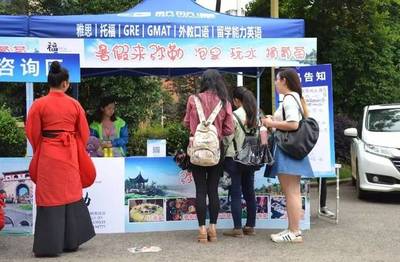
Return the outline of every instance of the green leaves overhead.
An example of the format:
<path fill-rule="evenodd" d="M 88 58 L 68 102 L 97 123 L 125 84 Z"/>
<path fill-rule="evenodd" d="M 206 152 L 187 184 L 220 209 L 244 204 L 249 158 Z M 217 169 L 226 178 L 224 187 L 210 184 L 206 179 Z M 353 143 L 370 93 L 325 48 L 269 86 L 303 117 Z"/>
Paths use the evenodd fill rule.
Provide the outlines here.
<path fill-rule="evenodd" d="M 361 113 L 363 106 L 370 104 L 388 103 L 400 101 L 400 11 L 400 0 L 343 0 L 339 1 L 321 0 L 317 1 L 293 0 L 282 0 L 280 4 L 280 18 L 305 18 L 306 32 L 306 37 L 318 37 L 318 63 L 331 63 L 333 67 L 334 105 L 336 112 L 346 114 L 356 120 Z M 257 0 L 250 3 L 247 8 L 247 15 L 256 15 L 269 16 L 269 1 Z"/>

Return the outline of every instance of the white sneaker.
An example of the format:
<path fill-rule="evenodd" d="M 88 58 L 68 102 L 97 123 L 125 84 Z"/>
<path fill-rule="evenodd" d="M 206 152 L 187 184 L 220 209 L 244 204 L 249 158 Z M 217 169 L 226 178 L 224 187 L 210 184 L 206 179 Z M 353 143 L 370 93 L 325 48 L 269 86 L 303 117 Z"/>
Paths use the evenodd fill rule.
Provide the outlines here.
<path fill-rule="evenodd" d="M 321 215 L 326 216 L 332 218 L 334 218 L 336 215 L 325 206 L 326 207 L 321 207 L 320 211 Z"/>
<path fill-rule="evenodd" d="M 290 230 L 287 229 L 285 230 L 284 230 L 278 233 L 274 234 L 272 234 L 270 235 L 271 239 L 275 238 L 281 235 L 285 234 Z"/>
<path fill-rule="evenodd" d="M 271 234 L 271 239 L 273 242 L 280 243 L 287 242 L 298 243 L 302 243 L 303 241 L 302 234 L 301 236 L 301 231 L 294 233 L 288 230 L 285 230 L 277 234 Z"/>

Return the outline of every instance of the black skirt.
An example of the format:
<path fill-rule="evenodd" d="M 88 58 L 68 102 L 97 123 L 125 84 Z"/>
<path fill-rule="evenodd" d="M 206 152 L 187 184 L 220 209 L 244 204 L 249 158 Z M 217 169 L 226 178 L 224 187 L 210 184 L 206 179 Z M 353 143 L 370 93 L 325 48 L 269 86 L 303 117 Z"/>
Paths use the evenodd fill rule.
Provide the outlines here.
<path fill-rule="evenodd" d="M 51 207 L 37 207 L 37 213 L 36 218 L 33 251 L 37 256 L 53 256 L 61 253 L 64 251 L 74 251 L 78 249 L 80 245 L 94 237 L 95 233 L 88 209 L 83 200 L 66 205 Z"/>

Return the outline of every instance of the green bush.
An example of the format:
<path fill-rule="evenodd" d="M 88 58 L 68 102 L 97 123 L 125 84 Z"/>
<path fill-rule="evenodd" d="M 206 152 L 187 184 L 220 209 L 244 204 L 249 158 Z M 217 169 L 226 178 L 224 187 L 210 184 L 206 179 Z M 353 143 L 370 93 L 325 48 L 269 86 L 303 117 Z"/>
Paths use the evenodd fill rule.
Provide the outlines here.
<path fill-rule="evenodd" d="M 0 106 L 0 157 L 16 157 L 25 156 L 26 146 L 26 142 L 25 135 L 23 129 L 17 126 L 17 120 L 11 115 L 10 110 Z"/>
<path fill-rule="evenodd" d="M 335 147 L 335 151 L 336 161 L 339 163 L 346 164 L 350 164 L 351 160 L 350 154 L 350 150 L 352 139 L 348 137 L 344 136 L 344 129 L 352 127 L 356 127 L 356 122 L 347 116 L 343 115 L 335 115 L 334 120 L 334 129 Z"/>
<path fill-rule="evenodd" d="M 150 127 L 140 128 L 137 130 L 130 130 L 130 136 L 128 146 L 128 155 L 145 156 L 146 156 L 147 152 L 146 150 L 147 146 L 147 139 L 165 139 L 167 136 L 167 129 L 163 128 L 160 126 L 148 126 Z"/>
<path fill-rule="evenodd" d="M 182 148 L 186 148 L 188 143 L 188 137 L 189 135 L 187 130 L 182 124 L 178 123 L 172 123 L 163 128 L 158 125 L 141 128 L 137 130 L 130 130 L 130 136 L 128 146 L 128 155 L 145 156 L 147 152 L 146 148 L 148 139 L 167 139 L 167 154 L 172 155 L 177 151 L 175 150 Z"/>
<path fill-rule="evenodd" d="M 173 155 L 174 155 L 177 150 L 180 149 L 186 149 L 189 141 L 189 133 L 188 129 L 184 127 L 181 123 L 172 123 L 167 126 L 167 150 L 168 154 Z"/>

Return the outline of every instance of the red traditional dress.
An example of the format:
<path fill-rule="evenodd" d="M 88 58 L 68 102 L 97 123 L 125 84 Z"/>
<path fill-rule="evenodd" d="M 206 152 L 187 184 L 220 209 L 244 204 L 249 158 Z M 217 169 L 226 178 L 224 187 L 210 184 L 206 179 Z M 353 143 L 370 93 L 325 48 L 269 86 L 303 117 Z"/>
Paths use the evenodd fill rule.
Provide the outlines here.
<path fill-rule="evenodd" d="M 1 192 L 0 194 L 0 230 L 2 230 L 5 224 L 4 209 L 3 209 L 5 205 L 4 200 L 4 196 Z"/>
<path fill-rule="evenodd" d="M 42 98 L 35 100 L 29 112 L 26 127 L 27 136 L 33 148 L 34 155 L 29 169 L 31 178 L 36 184 L 36 202 L 38 206 L 54 206 L 66 204 L 78 201 L 82 198 L 82 187 L 80 171 L 85 169 L 86 173 L 85 176 L 94 176 L 95 172 L 94 167 L 87 154 L 77 152 L 85 152 L 85 147 L 81 147 L 86 144 L 90 134 L 84 110 L 77 101 L 62 92 L 53 92 Z M 56 137 L 43 137 L 44 133 L 56 134 Z M 79 161 L 79 157 L 85 159 L 85 161 Z M 79 166 L 83 162 L 85 166 Z M 92 174 L 87 174 L 88 170 Z"/>
<path fill-rule="evenodd" d="M 94 232 L 87 207 L 82 199 L 82 184 L 89 186 L 95 178 L 95 167 L 86 152 L 85 146 L 89 137 L 89 129 L 84 111 L 78 101 L 70 97 L 63 92 L 52 91 L 46 96 L 35 100 L 29 112 L 26 124 L 26 134 L 33 148 L 34 155 L 30 164 L 29 170 L 32 181 L 36 184 L 36 192 L 37 214 L 35 228 L 35 237 L 33 250 L 38 256 L 56 255 L 66 250 L 75 250 L 84 242 L 94 236 Z M 90 182 L 85 181 L 90 177 Z"/>

